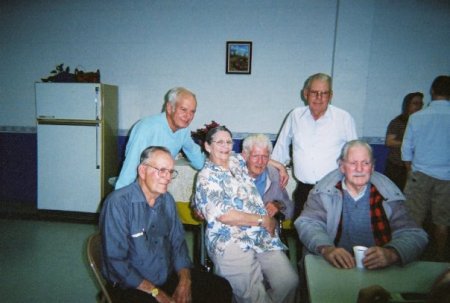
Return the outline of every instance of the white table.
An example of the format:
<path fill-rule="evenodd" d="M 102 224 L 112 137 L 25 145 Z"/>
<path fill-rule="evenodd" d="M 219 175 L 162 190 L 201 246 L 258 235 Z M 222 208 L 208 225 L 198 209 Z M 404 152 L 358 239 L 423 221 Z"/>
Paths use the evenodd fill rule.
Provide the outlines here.
<path fill-rule="evenodd" d="M 360 289 L 376 284 L 384 288 L 391 293 L 410 292 L 428 292 L 436 278 L 443 272 L 450 267 L 450 263 L 445 263 L 418 261 L 409 264 L 403 267 L 397 266 L 391 266 L 387 268 L 377 270 L 355 269 L 339 269 L 332 266 L 324 260 L 322 256 L 310 255 L 305 256 L 305 265 L 307 281 L 310 298 L 310 303 L 338 303 L 347 302 L 352 303 L 357 302 L 358 293 Z"/>

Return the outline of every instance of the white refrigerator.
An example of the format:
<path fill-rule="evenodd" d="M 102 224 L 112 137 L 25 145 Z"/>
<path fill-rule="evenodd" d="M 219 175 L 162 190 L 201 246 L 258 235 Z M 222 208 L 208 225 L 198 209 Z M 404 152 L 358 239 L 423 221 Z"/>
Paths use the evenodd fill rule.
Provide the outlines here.
<path fill-rule="evenodd" d="M 113 85 L 84 83 L 35 83 L 37 123 L 37 209 L 93 213 L 98 212 L 103 199 L 113 188 L 107 179 L 118 175 L 119 162 L 118 151 L 118 121 L 117 117 L 118 101 L 118 87 Z"/>

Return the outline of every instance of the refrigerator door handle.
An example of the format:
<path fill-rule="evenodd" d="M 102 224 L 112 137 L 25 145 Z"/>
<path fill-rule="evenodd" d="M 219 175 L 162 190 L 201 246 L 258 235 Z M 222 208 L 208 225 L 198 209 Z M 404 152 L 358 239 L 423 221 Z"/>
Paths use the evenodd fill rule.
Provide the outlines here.
<path fill-rule="evenodd" d="M 101 144 L 101 140 L 99 137 L 100 124 L 97 124 L 96 127 L 96 169 L 100 169 L 100 162 Z"/>
<path fill-rule="evenodd" d="M 99 104 L 98 100 L 99 94 L 99 88 L 97 85 L 95 88 L 95 115 L 97 120 L 99 120 Z"/>

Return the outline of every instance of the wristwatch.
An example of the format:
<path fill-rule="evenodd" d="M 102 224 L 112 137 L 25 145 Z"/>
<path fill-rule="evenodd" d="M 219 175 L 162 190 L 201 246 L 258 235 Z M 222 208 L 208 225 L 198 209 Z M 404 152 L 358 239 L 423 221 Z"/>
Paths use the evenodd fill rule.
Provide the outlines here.
<path fill-rule="evenodd" d="M 261 226 L 263 222 L 263 216 L 261 215 L 260 214 L 258 219 L 257 223 L 258 221 L 258 226 Z"/>
<path fill-rule="evenodd" d="M 159 293 L 159 289 L 155 287 L 151 290 L 151 293 L 152 297 L 156 298 L 157 297 Z"/>

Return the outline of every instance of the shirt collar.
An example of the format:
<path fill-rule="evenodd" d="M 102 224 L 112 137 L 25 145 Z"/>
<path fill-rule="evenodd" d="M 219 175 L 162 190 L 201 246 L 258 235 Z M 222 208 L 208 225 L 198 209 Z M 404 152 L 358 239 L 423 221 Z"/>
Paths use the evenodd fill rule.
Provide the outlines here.
<path fill-rule="evenodd" d="M 368 184 L 366 184 L 357 196 L 353 197 L 348 190 L 348 188 L 345 182 L 345 176 L 342 181 L 342 189 L 348 192 L 351 197 L 355 200 L 355 202 L 361 199 L 364 195 L 366 190 L 367 190 Z"/>

